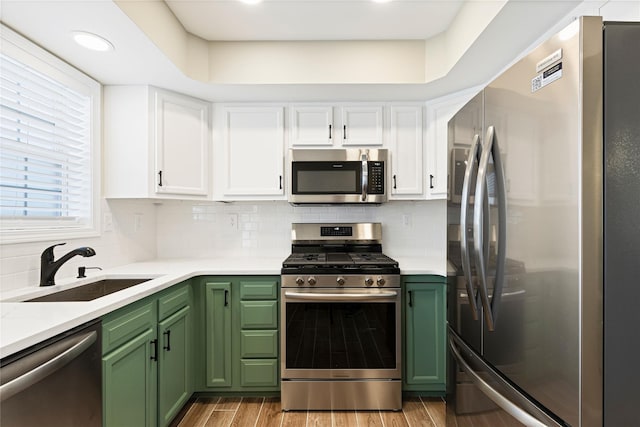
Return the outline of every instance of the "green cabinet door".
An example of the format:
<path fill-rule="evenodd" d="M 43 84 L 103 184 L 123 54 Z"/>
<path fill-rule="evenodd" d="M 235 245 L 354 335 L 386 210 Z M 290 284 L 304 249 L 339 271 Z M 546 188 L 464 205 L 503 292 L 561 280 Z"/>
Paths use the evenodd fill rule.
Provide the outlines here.
<path fill-rule="evenodd" d="M 125 344 L 103 357 L 103 426 L 108 427 L 127 427 L 131 426 L 152 427 L 156 426 L 157 403 L 156 399 L 157 387 L 157 371 L 155 329 L 150 328 Z"/>
<path fill-rule="evenodd" d="M 171 422 L 189 398 L 192 392 L 191 377 L 191 356 L 190 351 L 191 311 L 190 307 L 186 306 L 159 323 L 158 334 L 159 339 L 158 384 L 158 394 L 159 426 L 165 427 Z"/>
<path fill-rule="evenodd" d="M 444 392 L 446 384 L 446 304 L 445 283 L 417 282 L 405 282 L 404 286 L 405 334 L 405 366 L 404 389 L 408 391 L 421 391 Z"/>
<path fill-rule="evenodd" d="M 206 361 L 206 386 L 211 387 L 231 387 L 232 362 L 231 353 L 232 318 L 231 303 L 231 282 L 206 282 L 205 287 L 206 295 L 205 299 Z"/>

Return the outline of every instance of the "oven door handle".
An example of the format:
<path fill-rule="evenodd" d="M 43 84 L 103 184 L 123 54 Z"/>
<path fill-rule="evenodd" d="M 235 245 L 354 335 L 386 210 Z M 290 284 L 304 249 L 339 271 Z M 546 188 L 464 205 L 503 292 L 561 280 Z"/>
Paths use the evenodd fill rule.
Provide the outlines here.
<path fill-rule="evenodd" d="M 286 298 L 299 300 L 316 301 L 330 301 L 334 302 L 353 301 L 376 301 L 382 299 L 387 299 L 397 297 L 398 293 L 395 291 L 385 291 L 377 293 L 318 293 L 296 292 L 287 291 L 284 294 Z"/>

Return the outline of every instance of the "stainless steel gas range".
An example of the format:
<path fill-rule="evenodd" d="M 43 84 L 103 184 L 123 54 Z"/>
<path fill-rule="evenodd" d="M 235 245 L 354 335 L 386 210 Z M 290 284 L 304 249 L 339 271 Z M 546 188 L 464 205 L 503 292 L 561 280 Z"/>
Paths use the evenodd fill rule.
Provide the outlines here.
<path fill-rule="evenodd" d="M 402 406 L 401 385 L 401 307 L 400 272 L 398 263 L 382 253 L 382 228 L 380 223 L 343 224 L 292 224 L 292 254 L 283 262 L 281 297 L 281 402 L 283 410 L 400 410 Z"/>

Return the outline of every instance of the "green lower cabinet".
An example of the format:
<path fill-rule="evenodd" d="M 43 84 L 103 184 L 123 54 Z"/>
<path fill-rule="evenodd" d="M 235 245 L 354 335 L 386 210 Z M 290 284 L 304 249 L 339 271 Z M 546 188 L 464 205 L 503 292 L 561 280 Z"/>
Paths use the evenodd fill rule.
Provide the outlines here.
<path fill-rule="evenodd" d="M 444 394 L 446 387 L 446 287 L 444 278 L 437 276 L 404 276 L 403 280 L 404 324 L 404 373 L 403 387 L 404 391 L 425 392 L 436 394 Z"/>
<path fill-rule="evenodd" d="M 278 359 L 242 359 L 240 362 L 240 383 L 242 387 L 278 387 Z"/>
<path fill-rule="evenodd" d="M 203 341 L 206 345 L 206 387 L 227 387 L 231 385 L 231 313 L 231 282 L 206 282 L 205 287 L 205 325 L 206 337 Z"/>
<path fill-rule="evenodd" d="M 103 368 L 105 397 L 103 407 L 104 426 L 123 427 L 131 426 L 150 427 L 156 426 L 156 398 L 157 382 L 156 363 L 153 359 L 155 330 L 149 329 L 113 351 L 103 358 Z"/>
<path fill-rule="evenodd" d="M 103 318 L 103 359 L 103 427 L 167 427 L 193 393 L 192 374 L 192 331 L 190 287 L 188 283 L 167 290 L 109 314 Z"/>
<path fill-rule="evenodd" d="M 187 306 L 159 323 L 158 332 L 159 339 L 158 382 L 158 397 L 159 425 L 166 426 L 170 423 L 190 397 L 192 393 L 191 374 L 191 341 L 190 337 L 191 331 L 191 308 Z"/>
<path fill-rule="evenodd" d="M 204 347 L 196 359 L 198 365 L 203 367 L 205 381 L 196 382 L 196 390 L 204 392 L 232 393 L 249 392 L 279 392 L 279 311 L 278 306 L 279 276 L 216 276 L 202 278 L 199 283 L 200 289 L 196 289 L 196 295 L 203 295 L 204 305 L 201 309 L 201 316 L 204 326 L 197 332 Z"/>

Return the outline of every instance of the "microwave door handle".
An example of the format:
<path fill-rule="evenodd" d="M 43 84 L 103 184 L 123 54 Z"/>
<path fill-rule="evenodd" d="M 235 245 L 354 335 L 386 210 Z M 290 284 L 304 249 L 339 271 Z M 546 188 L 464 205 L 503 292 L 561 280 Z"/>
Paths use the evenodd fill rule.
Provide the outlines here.
<path fill-rule="evenodd" d="M 366 201 L 367 197 L 368 189 L 368 153 L 365 152 L 361 154 L 362 170 L 362 194 L 361 198 L 362 202 Z"/>
<path fill-rule="evenodd" d="M 469 304 L 472 312 L 473 319 L 478 320 L 478 310 L 476 300 L 473 296 L 474 294 L 472 279 L 470 257 L 470 248 L 468 240 L 467 225 L 467 221 L 472 177 L 476 169 L 476 165 L 478 161 L 478 152 L 480 147 L 479 136 L 477 133 L 474 137 L 467 159 L 463 182 L 460 215 L 460 230 L 461 236 L 460 240 L 462 268 L 464 273 L 467 294 L 472 296 L 469 300 Z"/>

